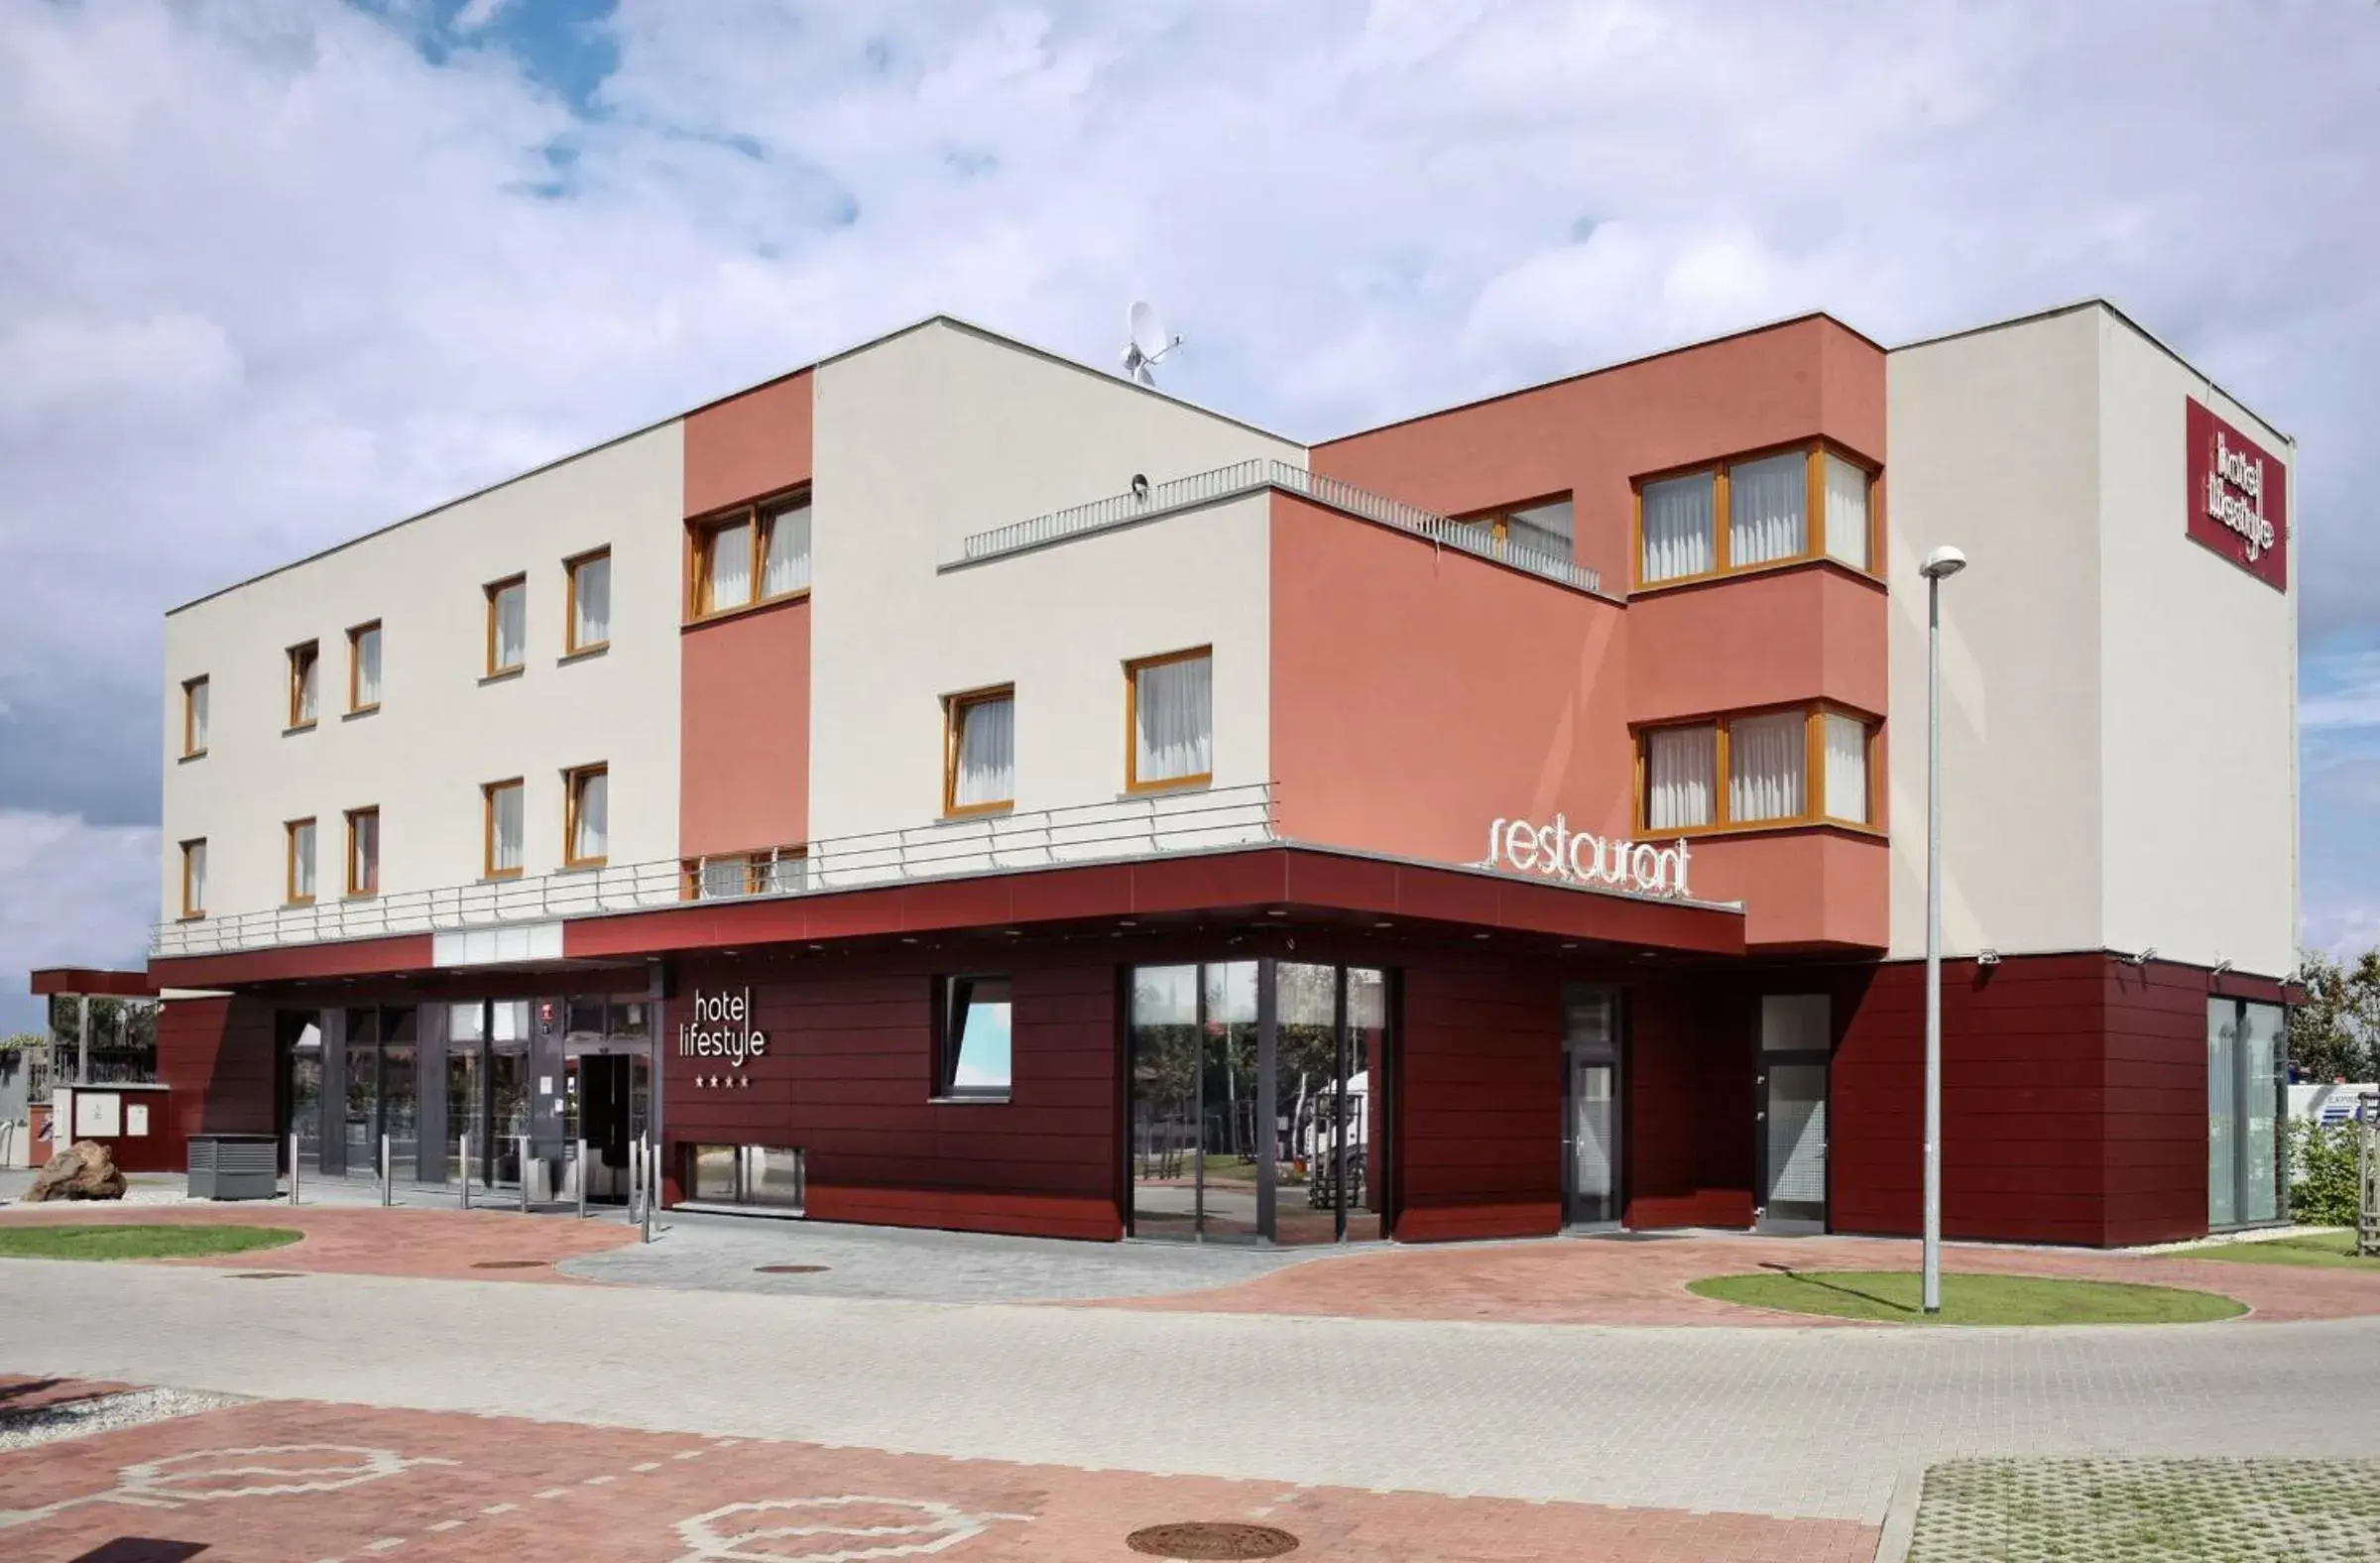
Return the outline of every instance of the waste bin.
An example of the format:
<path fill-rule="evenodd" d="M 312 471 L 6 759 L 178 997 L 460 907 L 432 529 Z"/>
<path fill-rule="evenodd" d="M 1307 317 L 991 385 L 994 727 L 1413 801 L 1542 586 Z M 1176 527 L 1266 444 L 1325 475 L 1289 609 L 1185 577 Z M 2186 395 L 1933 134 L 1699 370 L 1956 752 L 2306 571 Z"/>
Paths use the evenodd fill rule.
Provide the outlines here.
<path fill-rule="evenodd" d="M 278 1192 L 278 1141 L 270 1135 L 208 1134 L 188 1138 L 187 1192 L 189 1198 L 215 1200 L 274 1199 Z"/>

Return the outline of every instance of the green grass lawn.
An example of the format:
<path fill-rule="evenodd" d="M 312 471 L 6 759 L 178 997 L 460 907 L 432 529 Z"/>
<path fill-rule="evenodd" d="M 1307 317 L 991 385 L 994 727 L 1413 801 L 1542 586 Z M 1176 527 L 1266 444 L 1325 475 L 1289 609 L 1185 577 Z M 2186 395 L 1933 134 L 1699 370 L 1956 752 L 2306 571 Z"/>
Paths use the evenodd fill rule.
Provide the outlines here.
<path fill-rule="evenodd" d="M 1786 1311 L 1876 1321 L 1975 1325 L 2130 1324 L 2201 1322 L 2234 1317 L 2246 1310 L 2242 1303 L 2213 1293 L 2156 1286 L 2020 1276 L 1951 1273 L 1942 1275 L 1942 1312 L 1930 1318 L 1921 1309 L 1921 1278 L 1917 1272 L 1790 1271 L 1779 1268 L 1756 1273 L 1704 1277 L 1688 1284 L 1693 1293 L 1718 1300 Z"/>
<path fill-rule="evenodd" d="M 298 1241 L 303 1233 L 289 1229 L 188 1224 L 184 1225 L 0 1225 L 0 1258 L 90 1260 L 150 1259 L 215 1255 L 278 1247 Z"/>
<path fill-rule="evenodd" d="M 2239 1262 L 2345 1268 L 2380 1271 L 2380 1258 L 2357 1258 L 2354 1252 L 2354 1234 L 2343 1232 L 2306 1234 L 2266 1240 L 2202 1245 L 2173 1252 L 2173 1257 Z"/>

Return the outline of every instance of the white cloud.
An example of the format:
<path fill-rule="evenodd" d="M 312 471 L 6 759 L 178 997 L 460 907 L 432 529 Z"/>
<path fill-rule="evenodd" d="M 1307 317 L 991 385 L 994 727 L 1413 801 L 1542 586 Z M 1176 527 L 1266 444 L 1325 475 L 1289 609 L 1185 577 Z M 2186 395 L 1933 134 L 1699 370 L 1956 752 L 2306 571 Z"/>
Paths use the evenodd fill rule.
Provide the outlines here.
<path fill-rule="evenodd" d="M 41 1007 L 25 993 L 27 972 L 44 966 L 139 966 L 145 963 L 148 924 L 152 921 L 159 892 L 161 833 L 156 827 L 94 827 L 72 816 L 0 808 L 0 1034 L 40 1025 Z"/>

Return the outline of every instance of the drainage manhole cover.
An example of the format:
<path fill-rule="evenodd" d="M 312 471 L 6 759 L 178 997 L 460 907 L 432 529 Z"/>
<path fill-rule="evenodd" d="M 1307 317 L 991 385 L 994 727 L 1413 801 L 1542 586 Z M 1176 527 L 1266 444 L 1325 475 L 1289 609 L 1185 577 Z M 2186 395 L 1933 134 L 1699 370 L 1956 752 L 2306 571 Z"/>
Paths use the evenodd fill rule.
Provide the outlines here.
<path fill-rule="evenodd" d="M 1203 1563 L 1276 1558 L 1296 1549 L 1300 1542 L 1293 1534 L 1275 1527 L 1240 1522 L 1181 1522 L 1145 1527 L 1131 1533 L 1125 1539 L 1131 1551 L 1155 1557 Z"/>
<path fill-rule="evenodd" d="M 257 1280 L 265 1280 L 287 1278 L 299 1278 L 305 1272 L 282 1271 L 233 1272 L 229 1278 Z"/>
<path fill-rule="evenodd" d="M 474 1262 L 471 1267 L 485 1269 L 522 1269 L 537 1267 L 545 1267 L 547 1262 L 529 1260 L 500 1260 Z"/>
<path fill-rule="evenodd" d="M 756 1266 L 756 1273 L 773 1274 L 808 1274 L 826 1272 L 830 1267 L 822 1264 L 790 1263 L 773 1263 Z"/>

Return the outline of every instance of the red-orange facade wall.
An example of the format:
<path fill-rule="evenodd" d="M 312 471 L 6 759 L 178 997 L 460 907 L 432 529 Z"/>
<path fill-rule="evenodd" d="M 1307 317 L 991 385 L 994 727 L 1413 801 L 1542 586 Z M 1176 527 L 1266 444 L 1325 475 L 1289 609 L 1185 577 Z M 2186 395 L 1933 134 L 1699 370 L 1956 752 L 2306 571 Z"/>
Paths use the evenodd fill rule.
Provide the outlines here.
<path fill-rule="evenodd" d="M 813 373 L 805 370 L 693 412 L 684 421 L 684 514 L 691 517 L 776 493 L 809 481 L 813 470 Z"/>

